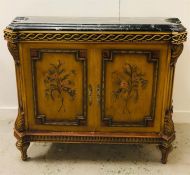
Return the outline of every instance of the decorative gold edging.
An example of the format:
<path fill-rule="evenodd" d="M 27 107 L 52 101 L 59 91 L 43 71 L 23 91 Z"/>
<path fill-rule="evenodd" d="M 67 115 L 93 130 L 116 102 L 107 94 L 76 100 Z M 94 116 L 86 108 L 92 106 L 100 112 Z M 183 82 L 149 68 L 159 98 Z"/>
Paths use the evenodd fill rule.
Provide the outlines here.
<path fill-rule="evenodd" d="M 126 144 L 139 143 L 143 144 L 144 143 L 160 143 L 161 141 L 161 139 L 159 138 L 145 138 L 127 137 L 112 137 L 88 136 L 29 136 L 29 140 L 32 141 L 52 141 L 68 143 L 97 143 L 102 144 L 100 143 L 109 144 L 109 143 L 116 144 Z"/>
<path fill-rule="evenodd" d="M 156 133 L 151 136 L 143 135 L 135 135 L 128 135 L 112 133 L 103 135 L 95 133 L 89 133 L 89 132 L 81 134 L 82 133 L 76 133 L 72 132 L 72 133 L 65 132 L 57 133 L 21 133 L 16 130 L 15 129 L 14 134 L 18 141 L 17 141 L 16 145 L 17 147 L 20 151 L 22 160 L 26 160 L 27 158 L 27 150 L 30 144 L 30 142 L 39 142 L 43 141 L 45 142 L 66 143 L 83 143 L 88 144 L 86 143 L 103 144 L 158 144 L 162 154 L 162 160 L 161 158 L 162 163 L 166 163 L 169 152 L 171 147 L 172 147 L 171 143 L 175 138 L 175 134 L 172 135 L 168 137 L 169 136 L 163 136 L 159 134 L 156 134 Z"/>
<path fill-rule="evenodd" d="M 187 32 L 183 32 L 177 33 L 179 32 L 174 32 L 173 34 L 172 32 L 172 36 L 171 43 L 174 44 L 181 44 L 187 40 Z"/>
<path fill-rule="evenodd" d="M 170 33 L 154 32 L 81 32 L 61 31 L 57 32 L 57 31 L 26 31 L 21 31 L 15 32 L 9 29 L 5 29 L 7 30 L 4 30 L 4 38 L 9 41 L 13 42 L 24 41 L 55 41 L 76 42 L 148 42 L 152 41 L 159 42 L 161 41 L 170 42 L 174 44 L 178 44 L 182 43 L 186 40 L 187 36 L 187 32 L 174 32 Z"/>
<path fill-rule="evenodd" d="M 163 145 L 169 143 L 170 143 L 174 140 L 175 136 L 176 135 L 172 135 L 169 137 L 165 137 L 161 135 L 157 134 L 153 135 L 154 136 L 138 135 L 130 135 L 132 136 L 126 134 L 126 136 L 124 135 L 114 135 L 117 133 L 115 133 L 108 135 L 91 134 L 87 132 L 86 134 L 81 134 L 79 133 L 78 135 L 74 133 L 69 134 L 67 133 L 61 132 L 60 136 L 59 133 L 53 134 L 44 133 L 38 134 L 28 133 L 24 134 L 19 132 L 16 129 L 14 132 L 15 137 L 19 140 L 21 138 L 23 138 L 25 142 L 43 141 L 48 142 L 48 141 L 53 142 L 73 143 L 99 143 L 110 144 L 108 143 L 117 144 L 134 144 L 141 144 L 145 143 L 152 144 L 159 144 L 163 143 Z"/>
<path fill-rule="evenodd" d="M 27 135 L 22 137 L 26 139 L 24 140 L 27 142 L 41 141 L 48 142 L 54 142 L 73 143 L 94 143 L 103 144 L 101 143 L 108 144 L 134 144 L 141 144 L 145 143 L 152 144 L 152 143 L 159 144 L 161 143 L 163 139 L 160 137 L 124 137 L 120 136 L 116 137 L 108 136 L 77 136 L 67 135 L 63 136 L 43 135 Z M 15 137 L 19 138 L 18 136 Z"/>

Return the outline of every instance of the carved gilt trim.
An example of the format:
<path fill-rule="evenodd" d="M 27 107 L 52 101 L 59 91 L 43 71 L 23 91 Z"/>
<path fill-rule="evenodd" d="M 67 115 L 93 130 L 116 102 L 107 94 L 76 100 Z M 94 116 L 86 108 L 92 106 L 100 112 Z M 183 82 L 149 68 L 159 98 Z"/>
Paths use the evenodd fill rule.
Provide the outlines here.
<path fill-rule="evenodd" d="M 55 41 L 76 42 L 159 42 L 161 41 L 170 42 L 174 44 L 180 44 L 186 41 L 187 36 L 187 32 L 183 32 L 177 33 L 179 32 L 167 33 L 157 32 L 153 33 L 143 32 L 145 33 L 139 32 L 81 32 L 61 31 L 57 32 L 56 30 L 55 32 L 49 31 L 51 32 L 45 31 L 27 31 L 15 32 L 9 29 L 5 29 L 7 30 L 4 30 L 4 38 L 9 41 Z"/>
<path fill-rule="evenodd" d="M 15 136 L 18 140 L 22 138 L 26 142 L 33 142 L 38 141 L 53 142 L 74 143 L 95 143 L 99 144 L 103 143 L 108 144 L 130 144 L 132 143 L 136 144 L 140 143 L 141 145 L 142 143 L 153 144 L 151 143 L 166 145 L 166 146 L 170 143 L 175 139 L 175 135 L 166 138 L 158 133 L 151 133 L 154 135 L 148 135 L 145 133 L 139 135 L 133 134 L 116 133 L 104 134 L 95 132 L 66 132 L 46 133 L 37 133 L 33 132 L 25 133 L 24 135 L 16 130 L 15 129 L 14 134 Z"/>
<path fill-rule="evenodd" d="M 20 132 L 23 132 L 25 128 L 25 127 L 24 112 L 21 107 L 19 107 L 18 112 L 18 113 L 15 123 L 15 129 Z"/>
<path fill-rule="evenodd" d="M 171 59 L 170 64 L 171 66 L 175 66 L 175 65 L 177 61 L 177 60 L 181 54 L 183 50 L 183 44 L 175 45 L 177 44 L 172 44 L 171 47 Z"/>
<path fill-rule="evenodd" d="M 175 132 L 174 129 L 174 124 L 172 118 L 173 110 L 173 106 L 170 106 L 172 107 L 167 110 L 166 111 L 164 121 L 164 134 L 168 136 L 170 136 Z"/>
<path fill-rule="evenodd" d="M 20 62 L 19 58 L 19 54 L 18 43 L 13 43 L 8 41 L 7 44 L 9 51 L 11 54 L 14 60 L 16 65 L 18 65 Z"/>
<path fill-rule="evenodd" d="M 5 29 L 4 32 L 4 39 L 6 39 L 8 41 L 13 43 L 18 41 L 18 32 L 15 32 L 11 30 L 7 29 Z"/>
<path fill-rule="evenodd" d="M 156 138 L 138 137 L 120 137 L 96 136 L 55 136 L 45 135 L 47 136 L 41 135 L 29 135 L 31 136 L 27 136 L 29 142 L 30 141 L 49 141 L 58 142 L 71 143 L 75 142 L 76 143 L 107 143 L 105 144 L 114 143 L 119 143 L 123 144 L 134 143 L 134 144 L 139 143 L 149 143 L 147 144 L 156 143 L 160 143 L 162 142 L 162 138 L 154 137 Z"/>
<path fill-rule="evenodd" d="M 178 44 L 176 45 L 181 44 L 187 40 L 187 32 L 183 32 L 177 33 L 179 32 L 175 32 L 173 33 L 172 34 L 171 43 L 174 44 Z"/>

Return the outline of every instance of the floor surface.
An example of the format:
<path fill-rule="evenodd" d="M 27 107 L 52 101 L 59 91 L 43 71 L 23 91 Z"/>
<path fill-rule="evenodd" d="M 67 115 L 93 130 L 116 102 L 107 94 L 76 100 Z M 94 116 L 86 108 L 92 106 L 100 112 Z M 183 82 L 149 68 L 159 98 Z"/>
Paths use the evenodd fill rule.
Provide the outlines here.
<path fill-rule="evenodd" d="M 13 120 L 9 119 L 10 120 L 0 120 L 0 175 L 135 175 L 190 175 L 190 123 L 175 123 L 177 137 L 174 143 L 174 148 L 169 157 L 167 165 L 160 164 L 161 153 L 155 145 L 104 145 L 82 144 L 62 144 L 40 143 L 32 143 L 28 150 L 29 160 L 25 162 L 21 161 L 20 157 L 20 153 L 15 146 L 15 139 L 13 135 Z"/>

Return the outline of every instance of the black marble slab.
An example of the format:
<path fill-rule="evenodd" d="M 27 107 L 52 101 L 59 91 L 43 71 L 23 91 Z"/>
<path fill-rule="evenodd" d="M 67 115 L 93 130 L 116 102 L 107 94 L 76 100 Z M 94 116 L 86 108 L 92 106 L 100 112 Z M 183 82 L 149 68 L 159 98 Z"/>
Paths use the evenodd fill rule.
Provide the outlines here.
<path fill-rule="evenodd" d="M 75 17 L 71 18 L 65 17 L 45 17 L 31 16 L 27 16 L 25 17 L 16 17 L 7 28 L 17 31 L 22 30 L 42 30 L 65 31 L 147 31 L 178 32 L 182 32 L 186 30 L 186 28 L 182 25 L 180 20 L 177 18 L 160 18 L 156 17 L 148 18 L 131 18 L 121 17 L 123 18 L 101 17 L 97 18 L 91 17 L 90 18 L 84 17 Z"/>

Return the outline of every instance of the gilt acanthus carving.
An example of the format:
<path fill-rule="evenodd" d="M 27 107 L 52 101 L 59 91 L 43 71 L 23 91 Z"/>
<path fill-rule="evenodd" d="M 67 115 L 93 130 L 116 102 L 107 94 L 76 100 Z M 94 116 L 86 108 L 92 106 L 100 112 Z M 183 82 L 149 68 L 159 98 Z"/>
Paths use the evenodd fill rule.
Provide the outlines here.
<path fill-rule="evenodd" d="M 15 64 L 19 64 L 20 60 L 19 59 L 19 53 L 18 44 L 17 43 L 7 42 L 7 44 L 9 51 L 11 54 L 15 62 Z"/>
<path fill-rule="evenodd" d="M 21 106 L 20 108 L 19 106 L 18 113 L 15 123 L 15 129 L 20 132 L 23 132 L 25 129 L 24 112 L 23 110 Z"/>
<path fill-rule="evenodd" d="M 174 124 L 172 118 L 173 110 L 173 106 L 170 106 L 172 107 L 167 110 L 166 111 L 164 121 L 164 134 L 168 136 L 171 136 L 174 132 Z"/>
<path fill-rule="evenodd" d="M 177 61 L 177 60 L 181 54 L 183 50 L 183 44 L 175 45 L 177 44 L 172 44 L 171 47 L 171 60 L 170 64 L 171 66 L 175 66 L 175 65 Z"/>

